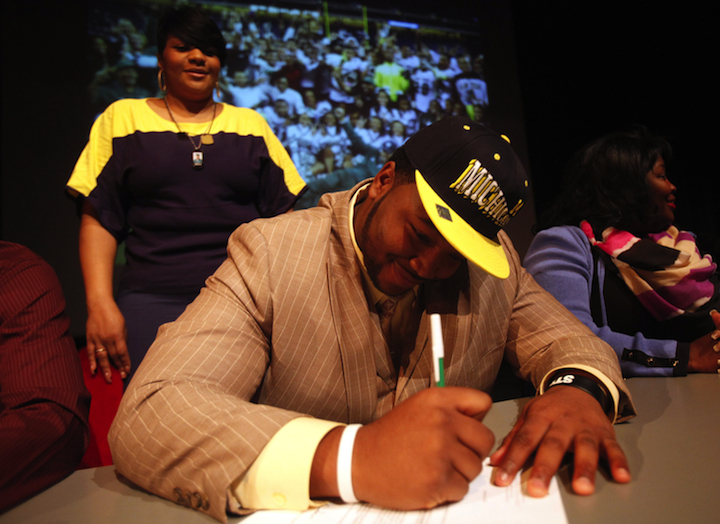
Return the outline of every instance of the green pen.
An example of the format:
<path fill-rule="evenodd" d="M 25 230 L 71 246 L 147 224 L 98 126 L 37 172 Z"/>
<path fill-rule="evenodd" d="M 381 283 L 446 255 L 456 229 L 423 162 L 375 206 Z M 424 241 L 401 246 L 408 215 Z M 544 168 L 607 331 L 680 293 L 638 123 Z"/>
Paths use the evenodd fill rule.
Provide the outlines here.
<path fill-rule="evenodd" d="M 444 368 L 444 346 L 442 332 L 441 318 L 439 314 L 434 313 L 430 315 L 431 331 L 431 338 L 433 358 L 433 367 L 435 380 L 438 387 L 445 387 Z"/>

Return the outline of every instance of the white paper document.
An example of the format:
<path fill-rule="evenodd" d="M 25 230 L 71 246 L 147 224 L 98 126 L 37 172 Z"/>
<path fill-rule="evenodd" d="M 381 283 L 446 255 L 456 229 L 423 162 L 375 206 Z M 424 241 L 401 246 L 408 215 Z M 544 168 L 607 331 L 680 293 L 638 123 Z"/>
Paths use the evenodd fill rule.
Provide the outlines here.
<path fill-rule="evenodd" d="M 494 486 L 491 482 L 492 469 L 486 460 L 481 474 L 472 482 L 468 493 L 462 501 L 442 506 L 431 510 L 415 511 L 402 511 L 388 510 L 365 504 L 328 504 L 316 509 L 302 512 L 280 511 L 260 511 L 242 520 L 242 524 L 429 524 L 514 524 L 543 523 L 562 524 L 567 522 L 556 478 L 553 477 L 547 497 L 541 498 L 532 498 L 523 493 L 521 476 L 519 474 L 510 486 L 503 488 Z"/>

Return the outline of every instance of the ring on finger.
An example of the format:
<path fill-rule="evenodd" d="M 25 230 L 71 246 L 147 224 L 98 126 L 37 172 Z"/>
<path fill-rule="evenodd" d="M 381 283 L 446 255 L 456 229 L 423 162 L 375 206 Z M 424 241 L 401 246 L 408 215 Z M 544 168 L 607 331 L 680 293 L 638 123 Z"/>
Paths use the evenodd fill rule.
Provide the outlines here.
<path fill-rule="evenodd" d="M 100 354 L 101 353 L 106 352 L 106 349 L 104 348 L 98 348 L 95 350 L 96 354 Z"/>

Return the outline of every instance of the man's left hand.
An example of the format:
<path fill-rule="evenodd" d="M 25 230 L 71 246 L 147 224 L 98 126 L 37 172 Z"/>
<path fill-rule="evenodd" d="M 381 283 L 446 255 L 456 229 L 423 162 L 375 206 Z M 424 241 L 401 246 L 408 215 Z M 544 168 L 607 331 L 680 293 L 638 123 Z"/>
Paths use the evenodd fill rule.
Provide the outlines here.
<path fill-rule="evenodd" d="M 625 483 L 631 481 L 626 457 L 616 439 L 612 424 L 597 401 L 589 394 L 575 387 L 558 385 L 527 403 L 515 425 L 496 452 L 490 456 L 491 465 L 498 467 L 495 483 L 499 486 L 508 486 L 533 452 L 536 453 L 527 486 L 528 494 L 535 497 L 541 497 L 547 494 L 551 479 L 558 469 L 566 452 L 574 452 L 574 470 L 572 484 L 574 492 L 581 495 L 593 494 L 595 487 L 595 475 L 601 455 L 607 460 L 612 477 L 616 482 Z"/>

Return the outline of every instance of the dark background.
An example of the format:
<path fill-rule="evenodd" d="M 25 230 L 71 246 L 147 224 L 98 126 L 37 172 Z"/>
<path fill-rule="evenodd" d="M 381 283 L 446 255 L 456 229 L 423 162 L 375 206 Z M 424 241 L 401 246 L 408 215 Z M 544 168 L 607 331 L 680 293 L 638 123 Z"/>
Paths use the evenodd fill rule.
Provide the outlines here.
<path fill-rule="evenodd" d="M 532 177 L 536 211 L 542 212 L 560 187 L 562 169 L 570 154 L 589 140 L 632 124 L 643 124 L 667 138 L 676 150 L 668 174 L 678 188 L 677 225 L 698 232 L 702 247 L 719 257 L 717 197 L 719 182 L 714 170 L 718 115 L 717 58 L 718 41 L 711 14 L 675 2 L 644 8 L 637 3 L 500 1 L 400 1 L 381 4 L 416 8 L 476 19 L 487 39 L 486 63 L 489 74 L 501 74 L 508 83 L 489 83 L 491 103 L 508 110 L 505 125 L 520 135 L 516 143 Z M 2 28 L 2 150 L 0 238 L 25 244 L 47 259 L 55 268 L 63 284 L 76 337 L 84 332 L 84 299 L 77 252 L 77 218 L 73 204 L 64 194 L 64 185 L 87 138 L 88 128 L 85 9 L 82 1 L 23 0 L 3 3 Z M 533 212 L 531 205 L 517 241 L 520 252 L 524 254 Z M 518 78 L 522 97 L 515 93 Z"/>
<path fill-rule="evenodd" d="M 668 139 L 674 149 L 674 160 L 669 166 L 669 178 L 678 188 L 676 221 L 679 227 L 697 232 L 706 250 L 719 254 L 717 201 L 718 177 L 713 171 L 719 133 L 717 53 L 720 48 L 714 16 L 683 3 L 617 2 L 514 2 L 513 10 L 527 138 L 537 207 L 540 212 L 553 197 L 561 181 L 560 172 L 570 154 L 590 139 L 635 124 L 642 124 Z"/>

